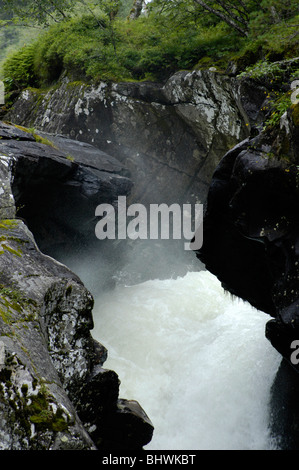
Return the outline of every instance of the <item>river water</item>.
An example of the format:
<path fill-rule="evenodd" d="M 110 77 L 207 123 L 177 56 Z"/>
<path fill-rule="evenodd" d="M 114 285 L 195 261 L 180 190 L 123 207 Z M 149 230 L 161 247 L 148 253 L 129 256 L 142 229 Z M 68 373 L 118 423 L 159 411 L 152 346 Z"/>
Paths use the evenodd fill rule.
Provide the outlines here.
<path fill-rule="evenodd" d="M 216 277 L 207 271 L 188 273 L 181 278 L 165 280 L 153 280 L 130 286 L 120 286 L 109 292 L 100 294 L 95 300 L 93 336 L 108 349 L 108 360 L 103 367 L 116 371 L 121 381 L 120 397 L 139 401 L 155 426 L 153 439 L 146 449 L 159 450 L 260 450 L 276 448 L 269 434 L 269 409 L 270 389 L 282 358 L 265 338 L 265 325 L 270 317 L 254 309 L 248 304 L 225 293 Z"/>

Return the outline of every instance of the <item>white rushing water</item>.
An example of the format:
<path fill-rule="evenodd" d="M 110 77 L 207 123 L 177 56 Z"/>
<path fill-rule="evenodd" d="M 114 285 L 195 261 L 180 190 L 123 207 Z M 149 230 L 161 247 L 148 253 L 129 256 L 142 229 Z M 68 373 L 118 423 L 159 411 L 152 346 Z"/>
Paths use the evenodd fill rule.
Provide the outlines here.
<path fill-rule="evenodd" d="M 265 338 L 265 325 L 270 316 L 253 309 L 250 305 L 230 296 L 224 292 L 218 280 L 209 272 L 189 272 L 185 277 L 174 280 L 160 280 L 150 281 L 131 287 L 118 287 L 112 292 L 99 296 L 95 303 L 93 336 L 108 349 L 108 360 L 103 367 L 116 371 L 121 381 L 120 398 L 138 400 L 152 421 L 155 429 L 153 440 L 145 449 L 160 450 L 223 450 L 272 449 L 268 426 L 268 405 L 271 386 L 281 359 L 279 355 Z"/>

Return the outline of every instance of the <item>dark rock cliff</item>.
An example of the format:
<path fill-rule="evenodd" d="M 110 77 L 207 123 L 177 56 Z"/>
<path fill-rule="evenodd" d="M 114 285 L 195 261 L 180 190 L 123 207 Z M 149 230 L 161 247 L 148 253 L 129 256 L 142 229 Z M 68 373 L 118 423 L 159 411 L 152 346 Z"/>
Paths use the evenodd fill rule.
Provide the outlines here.
<path fill-rule="evenodd" d="M 276 126 L 263 130 L 255 138 L 248 138 L 227 153 L 218 165 L 211 182 L 203 225 L 203 246 L 196 254 L 207 268 L 218 277 L 226 290 L 237 296 L 250 302 L 254 307 L 267 313 L 273 318 L 266 324 L 266 336 L 283 358 L 281 368 L 273 386 L 272 405 L 272 429 L 283 448 L 298 448 L 299 441 L 298 428 L 299 412 L 295 397 L 298 391 L 299 377 L 294 371 L 299 372 L 298 359 L 294 354 L 298 348 L 299 330 L 299 136 L 298 104 L 290 107 Z"/>
<path fill-rule="evenodd" d="M 77 142 L 65 141 L 60 145 L 72 151 L 72 160 L 66 157 L 70 154 L 48 144 L 37 142 L 32 134 L 8 124 L 0 123 L 0 246 L 0 450 L 48 450 L 71 449 L 81 450 L 104 449 L 140 449 L 152 439 L 153 427 L 148 417 L 137 402 L 119 398 L 119 379 L 116 372 L 103 368 L 107 355 L 106 349 L 94 340 L 91 334 L 93 326 L 92 310 L 93 298 L 80 279 L 65 266 L 41 252 L 31 232 L 23 221 L 16 217 L 16 200 L 24 204 L 24 214 L 37 224 L 49 223 L 46 229 L 53 233 L 71 233 L 73 237 L 90 235 L 89 215 L 86 206 L 88 200 L 90 205 L 128 193 L 131 187 L 131 182 L 124 167 L 115 160 L 91 147 L 81 145 L 80 150 L 84 149 L 84 163 L 82 151 L 76 156 Z M 79 223 L 72 223 L 78 208 L 83 210 Z M 69 197 L 77 202 L 73 208 L 70 202 Z M 54 209 L 57 204 L 61 211 Z"/>
<path fill-rule="evenodd" d="M 297 111 L 298 105 L 290 108 L 282 118 L 279 127 L 268 132 L 263 132 L 251 139 L 246 139 L 225 155 L 215 171 L 210 188 L 206 213 L 204 219 L 204 244 L 198 255 L 209 270 L 217 275 L 226 289 L 235 295 L 249 301 L 255 307 L 271 315 L 276 319 L 268 324 L 267 334 L 277 346 L 274 334 L 276 326 L 281 325 L 281 333 L 287 329 L 295 338 L 298 334 L 299 304 L 298 297 L 299 293 L 298 246 L 299 174 L 298 170 L 299 132 L 298 124 L 294 117 Z M 289 339 L 286 344 L 288 355 L 290 352 Z M 282 155 L 281 148 L 287 149 Z"/>

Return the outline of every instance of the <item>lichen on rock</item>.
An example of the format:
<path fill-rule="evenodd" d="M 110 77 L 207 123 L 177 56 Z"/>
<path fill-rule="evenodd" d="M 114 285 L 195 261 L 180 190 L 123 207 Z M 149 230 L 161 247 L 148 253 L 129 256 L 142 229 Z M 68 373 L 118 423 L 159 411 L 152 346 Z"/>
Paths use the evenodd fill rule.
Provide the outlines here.
<path fill-rule="evenodd" d="M 53 89 L 45 91 L 43 100 L 39 99 L 41 94 L 29 89 L 25 99 L 22 94 L 7 115 L 7 119 L 29 127 L 35 127 L 41 131 L 65 135 L 73 139 L 91 143 L 118 159 L 129 169 L 135 183 L 132 189 L 132 197 L 142 203 L 156 202 L 155 195 L 165 202 L 172 202 L 205 200 L 211 176 L 221 156 L 230 148 L 249 134 L 248 120 L 242 106 L 238 89 L 239 85 L 236 79 L 212 71 L 201 70 L 190 72 L 177 72 L 164 83 L 143 82 L 139 83 L 105 83 L 93 84 L 73 83 L 65 75 Z M 171 183 L 175 178 L 176 183 L 175 188 Z"/>

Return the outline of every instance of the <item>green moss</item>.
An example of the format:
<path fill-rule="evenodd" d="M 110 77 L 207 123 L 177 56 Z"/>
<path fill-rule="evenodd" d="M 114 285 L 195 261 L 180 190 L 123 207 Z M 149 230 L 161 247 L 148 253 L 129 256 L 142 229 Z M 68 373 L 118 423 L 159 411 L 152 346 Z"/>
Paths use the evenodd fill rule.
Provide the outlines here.
<path fill-rule="evenodd" d="M 196 64 L 195 68 L 196 70 L 205 69 L 215 65 L 215 60 L 210 57 L 205 56 L 200 59 L 200 61 Z"/>
<path fill-rule="evenodd" d="M 55 146 L 52 142 L 47 139 L 42 137 L 35 133 L 33 133 L 34 138 L 35 136 L 36 142 L 41 143 L 41 144 L 50 146 L 54 148 L 56 148 Z"/>
<path fill-rule="evenodd" d="M 24 240 L 20 238 L 13 236 L 8 236 L 0 235 L 0 255 L 4 254 L 7 251 L 12 254 L 16 256 L 21 257 L 23 253 L 21 248 L 24 244 L 29 243 L 28 240 Z M 0 223 L 0 229 L 2 229 L 7 230 L 7 229 L 15 227 L 18 223 L 17 221 L 13 220 L 7 220 L 3 221 L 3 219 Z M 12 244 L 13 246 L 10 245 Z"/>
<path fill-rule="evenodd" d="M 36 133 L 35 129 L 29 128 L 28 128 L 14 124 L 16 128 L 17 128 L 25 132 L 29 133 L 35 138 L 36 142 L 56 148 L 54 144 L 52 142 L 45 138 L 40 136 Z"/>
<path fill-rule="evenodd" d="M 12 254 L 19 257 L 22 257 L 22 252 L 20 251 L 15 250 L 5 243 L 1 242 L 0 245 L 0 255 L 4 254 L 5 252 L 6 251 L 7 251 Z"/>
<path fill-rule="evenodd" d="M 62 408 L 57 408 L 57 404 L 55 400 L 49 392 L 44 382 L 38 381 L 35 376 L 32 380 L 32 389 L 40 388 L 37 394 L 31 394 L 28 384 L 23 384 L 20 390 L 16 387 L 12 379 L 13 371 L 19 365 L 23 366 L 17 357 L 7 354 L 5 364 L 0 371 L 0 396 L 2 401 L 7 402 L 12 412 L 10 415 L 10 422 L 18 425 L 18 431 L 20 435 L 24 435 L 29 439 L 37 439 L 32 432 L 32 423 L 35 428 L 35 432 L 43 432 L 47 431 L 58 432 L 67 431 L 70 424 L 70 419 L 65 413 Z M 31 448 L 39 444 L 32 441 Z"/>
<path fill-rule="evenodd" d="M 295 125 L 295 126 L 299 126 L 299 103 L 295 104 L 294 103 L 291 107 L 291 113 L 292 119 Z"/>
<path fill-rule="evenodd" d="M 29 242 L 28 240 L 24 240 L 20 238 L 13 236 L 0 236 L 0 241 L 11 241 L 17 243 L 21 245 L 28 244 Z"/>
<path fill-rule="evenodd" d="M 69 425 L 67 419 L 64 418 L 62 409 L 58 409 L 54 414 L 51 404 L 52 400 L 47 394 L 46 392 L 42 391 L 35 396 L 30 397 L 31 399 L 31 403 L 28 407 L 28 413 L 30 422 L 34 423 L 37 430 L 46 430 L 48 429 L 57 432 L 66 431 Z"/>
<path fill-rule="evenodd" d="M 11 294 L 8 289 L 3 289 L 1 290 L 0 291 L 0 314 L 2 319 L 4 323 L 11 326 L 16 320 L 16 314 L 21 314 L 22 312 L 22 306 L 19 301 L 9 298 L 7 295 L 8 291 Z"/>
<path fill-rule="evenodd" d="M 3 322 L 8 325 L 11 325 L 12 321 L 12 317 L 9 309 L 4 306 L 1 306 L 0 304 L 0 315 Z"/>
<path fill-rule="evenodd" d="M 0 302 L 2 305 L 2 310 L 5 306 L 7 311 L 13 310 L 18 313 L 21 313 L 23 308 L 25 308 L 28 310 L 29 307 L 36 307 L 36 302 L 32 299 L 25 297 L 22 292 L 5 286 L 0 284 Z M 29 312 L 26 318 L 30 322 L 33 318 L 33 313 Z"/>
<path fill-rule="evenodd" d="M 9 229 L 14 228 L 18 226 L 18 221 L 14 219 L 2 219 L 0 222 L 0 229 Z"/>
<path fill-rule="evenodd" d="M 85 82 L 81 80 L 82 81 L 72 81 L 67 84 L 67 88 L 74 88 L 81 87 L 85 87 L 89 86 L 88 83 Z"/>

